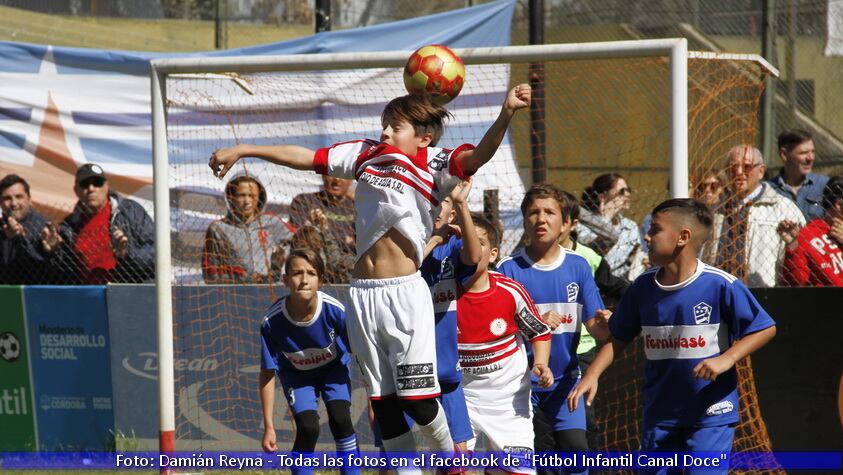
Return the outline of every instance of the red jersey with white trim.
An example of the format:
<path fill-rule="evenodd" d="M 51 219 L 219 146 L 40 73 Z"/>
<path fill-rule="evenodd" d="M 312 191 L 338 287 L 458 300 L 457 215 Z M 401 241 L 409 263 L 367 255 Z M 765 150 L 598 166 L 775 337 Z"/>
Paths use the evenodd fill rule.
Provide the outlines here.
<path fill-rule="evenodd" d="M 458 350 L 463 376 L 466 399 L 470 404 L 494 407 L 500 404 L 512 404 L 514 395 L 526 391 L 527 397 L 525 404 L 529 404 L 529 389 L 530 385 L 529 370 L 523 340 L 517 336 L 518 331 L 527 341 L 548 340 L 552 337 L 550 328 L 540 317 L 531 297 L 519 283 L 495 272 L 489 272 L 490 289 L 480 292 L 465 292 L 457 300 Z"/>
<path fill-rule="evenodd" d="M 786 249 L 784 265 L 782 267 L 783 280 L 789 285 L 800 286 L 843 286 L 843 250 L 841 244 L 829 235 L 830 226 L 822 217 L 809 222 L 806 226 L 801 229 L 797 238 L 798 246 L 795 250 Z"/>
<path fill-rule="evenodd" d="M 358 258 L 391 228 L 395 228 L 415 245 L 417 266 L 421 265 L 424 246 L 432 231 L 433 225 L 432 209 L 462 180 L 468 178 L 454 158 L 464 151 L 473 149 L 472 145 L 464 144 L 453 150 L 431 147 L 421 148 L 415 156 L 410 156 L 393 146 L 367 139 L 335 144 L 316 151 L 313 164 L 316 173 L 356 180 L 357 186 L 355 198 L 356 220 L 356 248 Z"/>

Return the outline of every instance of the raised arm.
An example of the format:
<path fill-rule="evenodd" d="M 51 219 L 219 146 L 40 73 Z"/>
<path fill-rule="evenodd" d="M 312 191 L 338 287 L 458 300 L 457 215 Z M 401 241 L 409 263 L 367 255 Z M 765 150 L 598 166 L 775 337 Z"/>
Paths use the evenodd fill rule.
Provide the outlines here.
<path fill-rule="evenodd" d="M 470 266 L 477 265 L 480 261 L 482 257 L 482 251 L 478 236 L 471 215 L 467 200 L 472 186 L 473 178 L 469 179 L 458 184 L 451 193 L 450 196 L 456 211 L 456 216 L 462 232 L 463 246 L 460 252 L 460 259 L 463 264 Z"/>
<path fill-rule="evenodd" d="M 485 134 L 475 149 L 463 152 L 456 159 L 467 176 L 471 176 L 492 158 L 501 144 L 512 118 L 517 111 L 530 105 L 531 101 L 531 87 L 527 84 L 519 84 L 511 89 L 508 93 L 498 117 Z"/>
<path fill-rule="evenodd" d="M 274 164 L 298 170 L 314 170 L 313 160 L 315 152 L 305 147 L 294 145 L 263 146 L 243 144 L 220 149 L 211 154 L 209 165 L 215 175 L 219 178 L 224 177 L 234 164 L 243 157 L 256 157 Z"/>

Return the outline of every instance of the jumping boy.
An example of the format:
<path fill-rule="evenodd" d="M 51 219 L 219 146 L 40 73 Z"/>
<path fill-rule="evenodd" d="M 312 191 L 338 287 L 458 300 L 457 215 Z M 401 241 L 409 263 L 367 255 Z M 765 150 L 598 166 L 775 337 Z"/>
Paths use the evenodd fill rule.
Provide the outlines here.
<path fill-rule="evenodd" d="M 277 451 L 276 434 L 273 421 L 275 386 L 276 372 L 295 420 L 296 432 L 292 452 L 310 453 L 315 450 L 320 428 L 317 410 L 318 398 L 322 399 L 327 411 L 329 426 L 335 441 L 338 455 L 358 452 L 357 441 L 350 414 L 351 397 L 345 309 L 337 300 L 319 291 L 324 278 L 324 265 L 319 255 L 311 249 L 293 249 L 285 262 L 283 280 L 291 293 L 271 306 L 261 326 L 261 352 L 260 396 L 265 428 L 261 446 L 266 452 Z M 312 469 L 292 467 L 294 475 L 312 473 Z M 343 475 L 360 472 L 359 468 L 342 468 Z"/>
<path fill-rule="evenodd" d="M 482 250 L 482 256 L 476 271 L 467 284 L 457 303 L 459 355 L 463 376 L 464 391 L 470 417 L 475 434 L 485 437 L 488 450 L 524 457 L 519 466 L 505 467 L 508 473 L 535 473 L 532 467 L 533 440 L 532 407 L 530 400 L 531 373 L 539 387 L 549 387 L 553 382 L 553 374 L 547 363 L 550 353 L 550 328 L 540 317 L 528 293 L 519 283 L 496 272 L 489 272 L 488 267 L 497 259 L 500 236 L 498 228 L 485 218 L 477 216 L 473 220 Z M 523 341 L 516 333 L 531 343 L 533 358 L 530 367 Z M 475 437 L 469 444 L 469 451 L 474 449 Z"/>
<path fill-rule="evenodd" d="M 440 392 L 436 371 L 433 308 L 429 290 L 418 271 L 433 224 L 431 211 L 460 180 L 471 176 L 493 157 L 515 112 L 530 105 L 530 86 L 523 83 L 508 92 L 499 115 L 476 147 L 462 145 L 453 150 L 435 147 L 442 134 L 448 111 L 432 103 L 429 95 L 402 96 L 391 101 L 382 112 L 382 131 L 380 141 L 360 140 L 336 144 L 315 152 L 297 145 L 265 146 L 240 145 L 218 150 L 211 156 L 210 167 L 220 178 L 242 157 L 257 157 L 286 167 L 357 180 L 355 207 L 356 211 L 357 257 L 349 293 L 348 331 L 352 350 L 360 366 L 382 435 L 385 449 L 390 452 L 413 452 L 416 445 L 402 414 L 403 409 L 417 424 L 433 450 L 450 451 L 454 448 L 445 417 L 436 398 Z"/>
<path fill-rule="evenodd" d="M 568 412 L 565 401 L 580 377 L 577 350 L 581 328 L 583 324 L 590 334 L 599 340 L 607 339 L 608 329 L 605 323 L 611 313 L 605 310 L 588 262 L 581 256 L 559 245 L 560 239 L 575 227 L 570 204 L 559 189 L 549 184 L 534 185 L 526 194 L 521 204 L 525 232 L 529 244 L 516 254 L 502 261 L 498 266 L 499 272 L 522 284 L 534 299 L 544 321 L 548 323 L 553 331 L 550 360 L 550 368 L 556 378 L 550 387 L 542 387 L 534 379 L 532 398 L 533 407 L 539 410 L 552 428 L 556 451 L 588 451 L 585 410 L 581 408 L 574 413 Z"/>
<path fill-rule="evenodd" d="M 672 199 L 659 204 L 652 212 L 652 225 L 645 238 L 649 246 L 649 258 L 654 267 L 637 278 L 624 295 L 609 323 L 611 334 L 610 343 L 603 346 L 582 380 L 568 398 L 569 409 L 576 410 L 583 395 L 590 406 L 596 394 L 599 376 L 638 334 L 643 334 L 646 363 L 643 397 L 643 432 L 641 438 L 641 451 L 679 452 L 686 451 L 731 452 L 735 425 L 739 420 L 736 362 L 769 342 L 776 333 L 775 323 L 745 286 L 732 275 L 703 263 L 697 257 L 701 247 L 711 234 L 712 214 L 704 203 L 691 199 Z M 691 470 L 684 473 L 727 473 L 727 466 L 720 471 L 709 467 L 703 471 Z M 665 468 L 657 473 L 667 473 Z"/>

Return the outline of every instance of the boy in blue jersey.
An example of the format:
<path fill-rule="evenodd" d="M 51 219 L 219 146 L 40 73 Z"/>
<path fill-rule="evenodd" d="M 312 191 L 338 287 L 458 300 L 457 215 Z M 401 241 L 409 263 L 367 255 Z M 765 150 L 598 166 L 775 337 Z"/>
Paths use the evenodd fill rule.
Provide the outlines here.
<path fill-rule="evenodd" d="M 315 449 L 319 433 L 319 418 L 317 412 L 317 398 L 321 397 L 327 409 L 329 426 L 336 443 L 338 457 L 357 452 L 357 441 L 350 415 L 351 406 L 348 344 L 346 332 L 344 306 L 334 298 L 319 291 L 324 275 L 324 265 L 318 254 L 309 249 L 294 249 L 286 260 L 283 279 L 290 292 L 289 296 L 283 297 L 271 306 L 261 326 L 261 354 L 260 395 L 265 429 L 262 444 L 264 451 L 275 452 L 277 448 L 273 418 L 275 387 L 274 382 L 277 373 L 294 418 L 297 429 L 292 452 L 312 453 Z M 313 473 L 311 469 L 293 467 L 293 474 Z M 359 473 L 359 467 L 341 469 L 344 474 Z"/>
<path fill-rule="evenodd" d="M 775 323 L 744 285 L 732 275 L 703 263 L 697 259 L 700 248 L 710 235 L 713 215 L 703 202 L 690 199 L 671 199 L 660 204 L 652 212 L 652 225 L 645 238 L 649 245 L 649 258 L 654 267 L 637 278 L 624 295 L 609 325 L 611 333 L 610 344 L 604 345 L 580 383 L 568 398 L 569 409 L 578 409 L 580 396 L 586 396 L 586 404 L 591 404 L 596 394 L 598 378 L 612 362 L 637 335 L 643 334 L 647 361 L 643 394 L 644 407 L 641 451 L 692 451 L 731 452 L 735 424 L 739 421 L 736 362 L 769 342 L 775 334 Z M 727 466 L 720 471 L 709 468 L 685 470 L 685 473 L 727 473 Z M 657 473 L 668 473 L 666 468 Z"/>
<path fill-rule="evenodd" d="M 572 413 L 567 410 L 565 401 L 580 376 L 578 365 L 577 348 L 582 324 L 599 341 L 609 336 L 606 321 L 611 313 L 605 310 L 588 263 L 583 257 L 558 245 L 561 234 L 571 231 L 574 225 L 569 207 L 563 206 L 566 200 L 560 189 L 548 184 L 540 184 L 532 187 L 525 195 L 521 207 L 528 245 L 516 254 L 502 261 L 498 266 L 499 272 L 521 283 L 531 295 L 544 321 L 548 323 L 553 331 L 550 361 L 550 368 L 556 378 L 549 388 L 540 388 L 534 377 L 532 389 L 532 403 L 551 425 L 556 449 L 562 451 L 587 451 L 585 411 L 582 407 Z"/>

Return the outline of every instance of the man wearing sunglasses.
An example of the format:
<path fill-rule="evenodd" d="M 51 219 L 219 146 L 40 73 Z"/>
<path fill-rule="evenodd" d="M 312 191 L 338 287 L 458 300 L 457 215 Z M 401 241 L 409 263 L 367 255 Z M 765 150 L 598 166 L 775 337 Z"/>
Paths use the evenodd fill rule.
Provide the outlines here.
<path fill-rule="evenodd" d="M 780 271 L 784 258 L 786 244 L 794 239 L 805 222 L 805 218 L 795 203 L 778 193 L 763 179 L 766 168 L 760 151 L 751 145 L 743 144 L 732 148 L 727 156 L 726 171 L 728 182 L 720 205 L 715 208 L 712 237 L 702 249 L 703 260 L 738 277 L 750 287 L 774 287 L 781 279 Z"/>
<path fill-rule="evenodd" d="M 123 198 L 110 190 L 107 178 L 102 168 L 95 164 L 84 164 L 78 168 L 75 177 L 74 191 L 79 200 L 72 211 L 58 227 L 48 226 L 42 233 L 43 248 L 52 255 L 51 264 L 63 277 L 64 282 L 70 284 L 98 285 L 110 282 L 133 283 L 152 281 L 154 274 L 154 223 L 142 206 L 131 200 Z"/>

